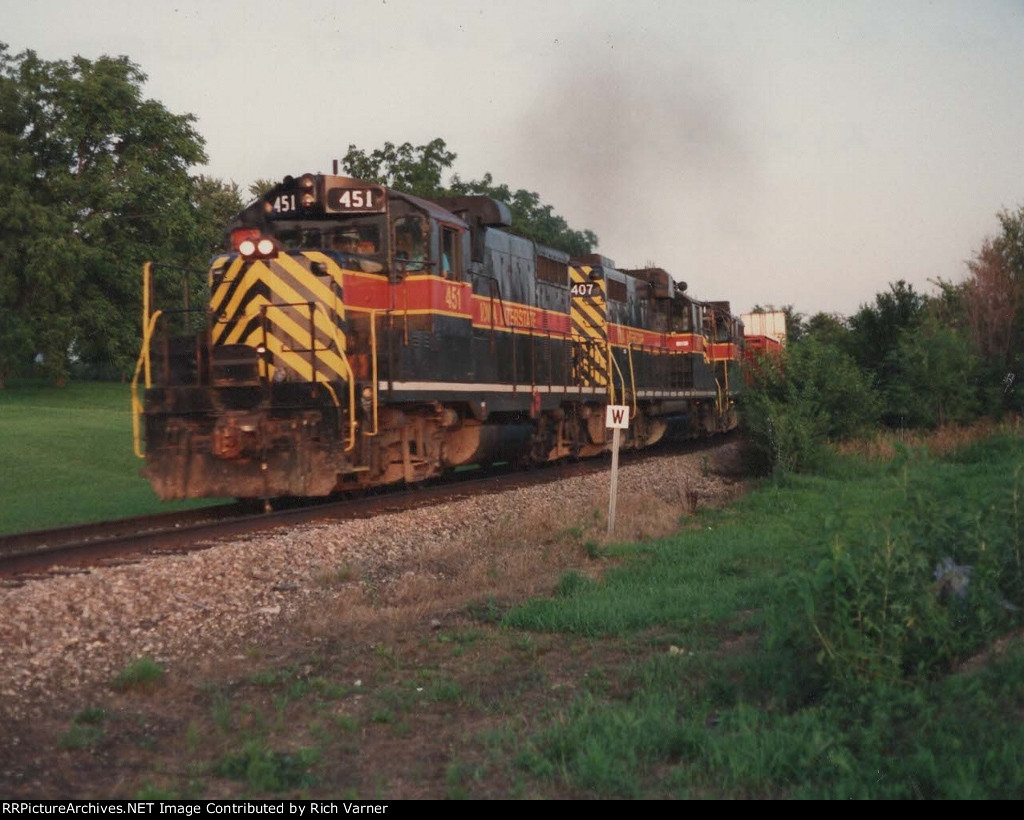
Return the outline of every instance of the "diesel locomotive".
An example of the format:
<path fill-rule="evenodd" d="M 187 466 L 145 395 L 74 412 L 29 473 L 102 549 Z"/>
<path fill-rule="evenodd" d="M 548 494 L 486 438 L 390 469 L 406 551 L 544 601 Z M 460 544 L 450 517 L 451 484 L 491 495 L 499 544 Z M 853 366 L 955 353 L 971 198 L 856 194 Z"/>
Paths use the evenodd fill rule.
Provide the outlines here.
<path fill-rule="evenodd" d="M 610 448 L 606 406 L 628 407 L 629 422 L 620 446 L 643 449 L 669 434 L 694 437 L 727 431 L 737 426 L 736 398 L 742 384 L 743 326 L 725 301 L 699 302 L 661 268 L 618 269 L 610 259 L 596 254 L 574 257 L 512 233 L 509 208 L 493 198 L 470 195 L 428 200 L 363 180 L 335 175 L 307 174 L 286 178 L 239 213 L 226 229 L 225 251 L 214 257 L 206 274 L 208 292 L 203 306 L 166 309 L 154 305 L 152 265 L 143 267 L 143 342 L 132 389 L 136 453 L 146 461 L 142 471 L 160 498 L 316 496 L 436 477 L 461 466 L 508 462 L 536 463 L 598 455 Z"/>

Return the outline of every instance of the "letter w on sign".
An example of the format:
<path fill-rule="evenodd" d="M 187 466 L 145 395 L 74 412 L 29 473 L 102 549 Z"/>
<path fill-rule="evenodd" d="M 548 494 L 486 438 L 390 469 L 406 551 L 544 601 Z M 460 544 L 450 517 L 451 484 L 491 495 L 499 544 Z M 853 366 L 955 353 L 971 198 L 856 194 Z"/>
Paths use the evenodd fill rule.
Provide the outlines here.
<path fill-rule="evenodd" d="M 609 405 L 606 410 L 606 427 L 613 429 L 612 454 L 612 461 L 608 523 L 608 536 L 612 537 L 614 533 L 616 507 L 617 485 L 618 457 L 620 442 L 620 430 L 628 428 L 629 414 L 629 407 L 623 406 Z"/>
<path fill-rule="evenodd" d="M 628 406 L 609 405 L 606 409 L 606 427 L 613 429 L 627 429 L 629 420 L 629 410 Z"/>

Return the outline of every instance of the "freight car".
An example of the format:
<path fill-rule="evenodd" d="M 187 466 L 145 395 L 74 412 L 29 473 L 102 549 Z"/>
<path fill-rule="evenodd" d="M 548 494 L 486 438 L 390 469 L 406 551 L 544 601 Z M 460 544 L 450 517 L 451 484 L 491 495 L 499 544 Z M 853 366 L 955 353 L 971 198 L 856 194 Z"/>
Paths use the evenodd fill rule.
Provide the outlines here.
<path fill-rule="evenodd" d="M 734 428 L 744 329 L 725 302 L 699 302 L 661 268 L 618 269 L 610 259 L 594 254 L 575 258 L 512 233 L 508 206 L 485 196 L 465 196 L 428 200 L 365 181 L 336 175 L 307 174 L 286 179 L 244 209 L 228 226 L 224 252 L 213 259 L 208 272 L 208 302 L 199 309 L 158 310 L 153 304 L 152 265 L 144 266 L 143 340 L 133 389 L 136 453 L 145 460 L 143 472 L 160 498 L 313 496 L 435 477 L 457 467 L 509 461 L 538 463 L 601 454 L 611 446 L 604 416 L 606 405 L 629 406 L 630 420 L 621 447 L 649 447 L 668 433 L 696 437 Z M 182 319 L 203 317 L 181 333 Z"/>

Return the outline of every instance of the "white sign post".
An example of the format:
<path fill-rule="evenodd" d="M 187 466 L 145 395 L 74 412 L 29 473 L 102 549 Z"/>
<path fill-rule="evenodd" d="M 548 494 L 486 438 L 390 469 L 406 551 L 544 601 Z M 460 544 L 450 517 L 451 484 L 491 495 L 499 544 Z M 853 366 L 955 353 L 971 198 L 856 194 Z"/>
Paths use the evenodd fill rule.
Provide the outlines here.
<path fill-rule="evenodd" d="M 620 430 L 628 429 L 629 415 L 629 408 L 625 406 L 609 405 L 606 409 L 606 427 L 613 429 L 612 454 L 612 465 L 610 487 L 610 499 L 608 521 L 608 536 L 612 537 L 614 529 L 616 506 L 618 461 L 620 441 Z"/>

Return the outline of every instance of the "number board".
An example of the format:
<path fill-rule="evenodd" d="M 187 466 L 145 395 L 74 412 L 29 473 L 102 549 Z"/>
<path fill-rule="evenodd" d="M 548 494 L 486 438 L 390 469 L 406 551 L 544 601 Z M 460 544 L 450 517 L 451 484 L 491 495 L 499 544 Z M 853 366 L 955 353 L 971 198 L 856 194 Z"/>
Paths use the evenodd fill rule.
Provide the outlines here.
<path fill-rule="evenodd" d="M 386 199 L 383 188 L 375 187 L 338 187 L 328 188 L 326 192 L 326 211 L 333 213 L 372 213 L 385 211 Z"/>
<path fill-rule="evenodd" d="M 299 195 L 293 192 L 289 192 L 278 195 L 269 201 L 269 214 L 273 217 L 281 217 L 288 216 L 299 210 Z"/>

